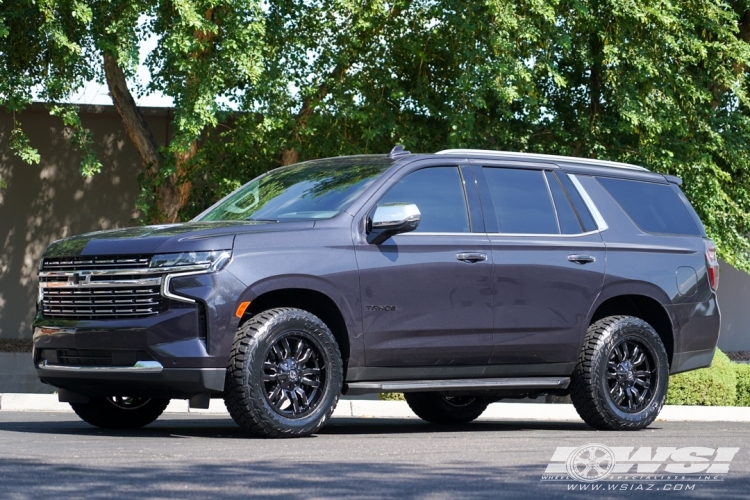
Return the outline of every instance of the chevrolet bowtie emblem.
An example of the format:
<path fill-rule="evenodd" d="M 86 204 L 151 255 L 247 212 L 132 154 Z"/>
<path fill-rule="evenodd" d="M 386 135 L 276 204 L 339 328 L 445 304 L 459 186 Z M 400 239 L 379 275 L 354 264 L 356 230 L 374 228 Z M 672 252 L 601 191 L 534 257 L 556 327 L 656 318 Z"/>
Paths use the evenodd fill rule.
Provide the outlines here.
<path fill-rule="evenodd" d="M 68 277 L 68 283 L 77 285 L 82 282 L 90 282 L 90 273 L 84 273 L 76 272 L 69 276 Z"/>

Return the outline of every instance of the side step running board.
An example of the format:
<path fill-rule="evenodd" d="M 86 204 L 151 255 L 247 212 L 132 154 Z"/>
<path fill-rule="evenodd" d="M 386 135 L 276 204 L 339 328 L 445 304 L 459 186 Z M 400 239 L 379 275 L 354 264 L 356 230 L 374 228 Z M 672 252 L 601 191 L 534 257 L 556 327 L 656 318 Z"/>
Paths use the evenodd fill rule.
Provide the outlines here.
<path fill-rule="evenodd" d="M 528 377 L 526 378 L 500 378 L 432 380 L 389 381 L 377 382 L 358 382 L 348 383 L 346 395 L 354 395 L 370 393 L 393 392 L 417 392 L 440 391 L 471 390 L 515 390 L 566 389 L 571 381 L 568 377 Z"/>

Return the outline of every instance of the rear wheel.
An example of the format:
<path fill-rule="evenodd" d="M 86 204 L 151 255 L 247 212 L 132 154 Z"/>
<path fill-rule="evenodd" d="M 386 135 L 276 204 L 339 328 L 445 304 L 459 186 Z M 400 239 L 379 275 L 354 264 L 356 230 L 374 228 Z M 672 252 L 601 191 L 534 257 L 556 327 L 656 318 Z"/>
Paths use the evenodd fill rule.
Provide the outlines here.
<path fill-rule="evenodd" d="M 427 422 L 438 424 L 459 424 L 471 422 L 480 416 L 485 410 L 488 404 L 486 400 L 480 398 L 461 396 L 447 396 L 433 392 L 424 392 L 422 393 L 405 393 L 404 396 L 409 406 L 416 415 Z"/>
<path fill-rule="evenodd" d="M 134 429 L 143 427 L 155 421 L 163 412 L 169 403 L 169 399 L 156 399 L 137 397 L 121 397 L 91 397 L 88 403 L 70 403 L 71 407 L 80 418 L 90 424 L 98 427 L 112 429 Z"/>
<path fill-rule="evenodd" d="M 589 327 L 584 345 L 570 382 L 571 399 L 578 413 L 585 422 L 595 428 L 605 430 L 638 430 L 646 427 L 655 420 L 662 408 L 666 397 L 669 376 L 668 357 L 662 341 L 654 329 L 646 322 L 638 318 L 626 316 L 611 316 L 598 321 Z"/>

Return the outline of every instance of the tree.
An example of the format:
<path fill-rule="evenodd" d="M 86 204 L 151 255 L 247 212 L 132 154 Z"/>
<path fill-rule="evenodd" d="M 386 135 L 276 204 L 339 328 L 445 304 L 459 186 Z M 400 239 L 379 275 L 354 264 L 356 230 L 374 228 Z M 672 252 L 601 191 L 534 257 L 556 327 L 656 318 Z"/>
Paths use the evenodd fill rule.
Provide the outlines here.
<path fill-rule="evenodd" d="M 176 137 L 166 150 L 144 157 L 146 205 L 155 208 L 151 220 L 187 219 L 259 173 L 295 161 L 343 154 L 387 152 L 397 142 L 414 151 L 433 151 L 450 147 L 489 148 L 591 157 L 629 162 L 685 178 L 684 188 L 727 262 L 750 272 L 750 109 L 748 105 L 750 46 L 750 8 L 746 0 L 533 0 L 468 2 L 455 0 L 272 0 L 261 10 L 252 2 L 140 1 L 68 2 L 45 0 L 30 8 L 26 2 L 3 0 L 0 28 L 0 71 L 22 68 L 12 79 L 0 82 L 0 103 L 12 111 L 30 101 L 29 89 L 43 82 L 46 100 L 55 102 L 86 79 L 106 75 L 111 88 L 128 87 L 115 70 L 132 75 L 138 37 L 148 33 L 161 34 L 160 45 L 147 61 L 154 77 L 152 87 L 176 98 Z M 232 96 L 239 111 L 227 116 L 216 103 L 217 96 Z M 18 128 L 13 144 L 17 152 L 34 160 Z M 85 149 L 88 138 L 68 111 L 78 146 Z M 95 158 L 85 157 L 84 172 L 96 170 Z M 87 61 L 98 61 L 105 57 L 104 69 L 92 70 Z M 19 39 L 34 41 L 8 55 Z M 149 21 L 144 25 L 137 24 L 142 12 Z"/>
<path fill-rule="evenodd" d="M 204 161 L 220 168 L 196 170 L 196 193 L 187 209 L 192 214 L 262 170 L 293 160 L 352 153 L 385 152 L 398 141 L 415 151 L 432 151 L 448 147 L 489 148 L 591 157 L 628 162 L 684 178 L 685 190 L 727 262 L 750 272 L 750 177 L 750 127 L 748 101 L 748 62 L 750 58 L 750 8 L 744 1 L 592 0 L 489 0 L 485 2 L 419 1 L 370 2 L 277 0 L 267 10 L 264 68 L 251 100 L 243 101 L 243 113 L 219 141 L 206 146 Z"/>
<path fill-rule="evenodd" d="M 0 83 L 0 104 L 14 115 L 30 103 L 36 90 L 40 99 L 48 103 L 51 113 L 61 115 L 65 125 L 73 129 L 72 142 L 83 154 L 81 173 L 88 176 L 97 173 L 101 167 L 91 148 L 91 135 L 82 126 L 75 107 L 60 103 L 86 82 L 95 79 L 106 81 L 111 98 L 127 132 L 143 163 L 146 189 L 143 197 L 150 222 L 176 222 L 191 190 L 186 167 L 196 154 L 200 137 L 217 124 L 224 109 L 217 103 L 220 97 L 232 98 L 237 90 L 253 83 L 260 70 L 260 43 L 263 32 L 262 12 L 256 0 L 40 0 L 33 2 L 22 0 L 4 0 L 0 5 L 0 70 L 4 76 Z M 152 77 L 149 87 L 175 98 L 174 139 L 164 148 L 160 148 L 135 104 L 131 78 L 137 67 L 139 41 L 150 34 L 158 35 L 158 45 L 147 61 Z M 9 144 L 27 163 L 39 162 L 39 156 L 30 144 L 19 123 L 15 122 Z"/>

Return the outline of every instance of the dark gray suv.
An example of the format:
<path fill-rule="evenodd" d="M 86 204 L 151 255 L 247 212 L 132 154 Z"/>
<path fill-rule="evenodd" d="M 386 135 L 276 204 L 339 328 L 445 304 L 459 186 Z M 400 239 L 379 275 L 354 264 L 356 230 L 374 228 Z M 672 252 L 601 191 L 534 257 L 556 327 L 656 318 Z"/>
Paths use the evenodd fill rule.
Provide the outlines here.
<path fill-rule="evenodd" d="M 210 398 L 223 398 L 232 417 L 243 429 L 269 437 L 304 436 L 318 431 L 330 417 L 341 395 L 401 391 L 418 417 L 438 424 L 465 423 L 477 418 L 492 401 L 545 394 L 570 395 L 582 419 L 597 429 L 641 429 L 653 422 L 664 404 L 669 375 L 710 365 L 719 334 L 720 316 L 715 292 L 719 281 L 716 249 L 674 177 L 652 173 L 640 167 L 588 159 L 474 150 L 450 150 L 432 154 L 411 154 L 398 146 L 388 155 L 353 156 L 312 161 L 273 170 L 246 184 L 188 223 L 103 231 L 53 242 L 40 263 L 38 312 L 34 325 L 34 362 L 41 380 L 59 388 L 59 396 L 86 421 L 99 427 L 136 428 L 156 420 L 172 398 L 188 399 L 191 407 L 207 407 Z"/>

